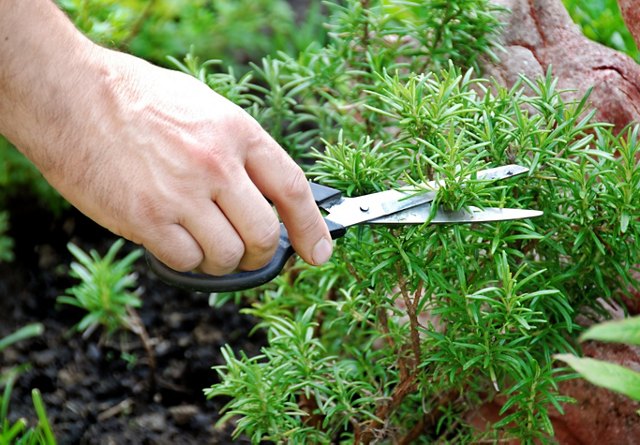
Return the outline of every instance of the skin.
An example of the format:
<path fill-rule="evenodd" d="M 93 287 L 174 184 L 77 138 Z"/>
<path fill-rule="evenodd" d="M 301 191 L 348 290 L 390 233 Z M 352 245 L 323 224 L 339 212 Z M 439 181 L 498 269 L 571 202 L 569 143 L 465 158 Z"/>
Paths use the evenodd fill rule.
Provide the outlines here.
<path fill-rule="evenodd" d="M 113 232 L 147 248 L 159 259 L 180 272 L 196 269 L 218 276 L 237 269 L 250 270 L 264 266 L 276 251 L 279 235 L 279 219 L 265 197 L 272 201 L 287 229 L 294 248 L 305 261 L 317 265 L 329 260 L 332 248 L 331 239 L 302 171 L 249 114 L 186 74 L 159 68 L 137 58 L 97 46 L 81 35 L 50 0 L 0 0 L 0 131 L 25 154 L 60 193 L 87 216 Z"/>

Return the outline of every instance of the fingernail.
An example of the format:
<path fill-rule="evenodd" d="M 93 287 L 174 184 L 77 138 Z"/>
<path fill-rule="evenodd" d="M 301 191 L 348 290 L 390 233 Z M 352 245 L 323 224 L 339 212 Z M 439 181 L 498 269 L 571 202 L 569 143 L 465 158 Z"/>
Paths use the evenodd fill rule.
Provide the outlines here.
<path fill-rule="evenodd" d="M 328 240 L 324 238 L 317 242 L 313 249 L 312 254 L 312 258 L 314 265 L 319 265 L 327 262 L 330 258 L 333 250 L 332 243 Z"/>

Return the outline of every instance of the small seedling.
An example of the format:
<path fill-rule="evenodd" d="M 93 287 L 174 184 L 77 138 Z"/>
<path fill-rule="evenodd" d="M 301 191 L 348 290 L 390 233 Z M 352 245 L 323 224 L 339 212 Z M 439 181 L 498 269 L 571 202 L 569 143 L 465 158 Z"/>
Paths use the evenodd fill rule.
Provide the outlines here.
<path fill-rule="evenodd" d="M 143 254 L 140 249 L 134 250 L 121 259 L 116 261 L 116 255 L 124 244 L 124 240 L 120 239 L 113 243 L 103 258 L 93 249 L 88 254 L 72 243 L 68 244 L 68 249 L 77 261 L 72 262 L 70 275 L 81 282 L 66 290 L 66 295 L 58 296 L 58 302 L 78 307 L 88 312 L 73 329 L 83 333 L 83 337 L 87 338 L 100 326 L 106 330 L 106 335 L 109 336 L 119 331 L 131 331 L 139 337 L 147 354 L 150 370 L 150 389 L 155 388 L 155 358 L 146 329 L 135 309 L 142 304 L 137 291 L 133 290 L 137 287 L 137 276 L 132 271 L 133 264 Z"/>
<path fill-rule="evenodd" d="M 76 331 L 81 331 L 86 338 L 99 326 L 103 326 L 109 335 L 121 329 L 131 330 L 133 323 L 131 319 L 131 308 L 141 307 L 141 301 L 138 295 L 130 290 L 136 287 L 136 276 L 131 271 L 132 265 L 143 253 L 139 250 L 134 250 L 121 260 L 115 260 L 116 255 L 125 242 L 119 238 L 109 249 L 106 255 L 102 258 L 94 249 L 88 254 L 72 243 L 68 244 L 68 248 L 77 261 L 71 263 L 70 276 L 79 279 L 80 283 L 66 290 L 66 295 L 58 297 L 58 302 L 75 306 L 84 309 L 87 313 L 75 327 Z"/>

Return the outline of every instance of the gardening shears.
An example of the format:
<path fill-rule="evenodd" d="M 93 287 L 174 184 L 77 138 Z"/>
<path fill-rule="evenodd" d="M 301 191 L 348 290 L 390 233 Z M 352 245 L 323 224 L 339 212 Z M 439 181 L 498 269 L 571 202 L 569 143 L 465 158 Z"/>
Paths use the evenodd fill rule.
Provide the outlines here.
<path fill-rule="evenodd" d="M 342 237 L 350 227 L 363 224 L 390 225 L 483 223 L 510 220 L 533 218 L 543 214 L 536 210 L 505 208 L 481 208 L 473 207 L 452 211 L 440 207 L 433 209 L 432 205 L 441 183 L 437 181 L 427 182 L 426 192 L 419 193 L 397 190 L 390 190 L 354 197 L 344 197 L 340 190 L 310 182 L 310 186 L 317 206 L 326 212 L 325 220 L 333 240 Z M 151 269 L 164 281 L 171 285 L 201 292 L 225 292 L 242 290 L 257 287 L 270 281 L 278 275 L 294 252 L 285 227 L 281 223 L 281 233 L 278 247 L 271 261 L 261 269 L 250 271 L 241 271 L 221 276 L 214 276 L 191 272 L 179 272 L 171 269 L 148 252 L 146 256 Z M 514 177 L 528 172 L 528 168 L 517 165 L 507 165 L 476 172 L 477 180 L 492 181 Z"/>

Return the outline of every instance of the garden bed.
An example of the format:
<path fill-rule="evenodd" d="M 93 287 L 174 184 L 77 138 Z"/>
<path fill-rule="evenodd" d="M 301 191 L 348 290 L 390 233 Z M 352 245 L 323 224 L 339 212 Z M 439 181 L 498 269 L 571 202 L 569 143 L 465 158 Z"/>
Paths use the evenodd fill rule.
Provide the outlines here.
<path fill-rule="evenodd" d="M 72 307 L 56 304 L 56 299 L 73 283 L 67 273 L 71 257 L 64 243 L 70 239 L 85 250 L 95 247 L 102 255 L 116 238 L 70 208 L 57 218 L 34 206 L 32 197 L 26 196 L 14 200 L 9 209 L 12 215 L 10 235 L 15 239 L 15 261 L 0 268 L 2 278 L 0 290 L 0 338 L 29 323 L 40 322 L 44 324 L 44 334 L 32 340 L 24 341 L 5 351 L 0 358 L 3 367 L 28 363 L 32 367 L 19 377 L 11 400 L 10 419 L 24 417 L 36 421 L 30 394 L 31 388 L 38 388 L 42 393 L 58 443 L 103 444 L 219 444 L 244 442 L 231 439 L 232 425 L 214 427 L 224 400 L 206 401 L 202 389 L 217 381 L 216 372 L 210 368 L 220 362 L 219 348 L 228 343 L 250 354 L 255 353 L 263 341 L 259 334 L 249 335 L 253 320 L 239 314 L 239 309 L 231 304 L 215 310 L 209 307 L 207 295 L 181 291 L 157 282 L 140 259 L 137 264 L 143 303 L 139 313 L 150 335 L 157 359 L 157 386 L 155 391 L 149 392 L 149 369 L 141 343 L 135 335 L 100 343 L 100 330 L 85 340 L 70 330 L 82 317 L 82 313 Z M 122 351 L 131 355 L 122 358 Z"/>
<path fill-rule="evenodd" d="M 393 10 L 398 23 L 370 12 L 370 3 L 364 0 L 334 11 L 330 44 L 309 46 L 298 59 L 281 53 L 253 66 L 251 78 L 207 70 L 190 56 L 181 67 L 251 111 L 293 157 L 302 161 L 312 147 L 322 147 L 308 173 L 315 181 L 358 195 L 403 182 L 448 177 L 439 204 L 455 208 L 489 203 L 541 210 L 545 216 L 530 222 L 489 225 L 353 230 L 337 244 L 332 263 L 312 269 L 297 262 L 252 302 L 253 320 L 231 304 L 211 309 L 207 295 L 180 291 L 157 281 L 141 259 L 136 266 L 142 306 L 138 310 L 158 362 L 153 374 L 142 341 L 132 333 L 104 340 L 99 329 L 84 337 L 70 330 L 85 314 L 56 300 L 70 287 L 68 242 L 104 254 L 117 238 L 69 208 L 55 217 L 29 195 L 13 197 L 7 204 L 16 259 L 0 266 L 0 339 L 28 323 L 43 323 L 45 334 L 0 352 L 1 367 L 30 363 L 32 367 L 20 375 L 11 399 L 11 421 L 22 416 L 36 422 L 30 391 L 40 389 L 59 443 L 137 444 L 246 443 L 247 439 L 232 439 L 233 423 L 217 424 L 222 406 L 230 399 L 247 437 L 294 443 L 472 443 L 502 439 L 529 443 L 598 444 L 605 437 L 614 443 L 633 443 L 638 434 L 637 403 L 561 373 L 551 355 L 577 347 L 578 323 L 588 324 L 580 312 L 598 310 L 602 298 L 617 297 L 621 286 L 638 287 L 630 269 L 638 257 L 638 160 L 640 130 L 631 127 L 621 138 L 601 121 L 611 121 L 595 99 L 612 95 L 595 89 L 589 103 L 579 88 L 575 97 L 558 90 L 576 85 L 563 83 L 563 72 L 556 63 L 566 45 L 537 48 L 519 43 L 520 21 L 539 27 L 543 14 L 556 30 L 550 2 L 513 2 L 532 15 L 531 20 L 513 20 L 515 41 L 505 40 L 515 55 L 537 60 L 528 79 L 498 67 L 498 82 L 476 83 L 466 65 L 482 60 L 478 54 L 490 50 L 495 9 L 478 1 L 478 11 L 450 20 L 438 9 Z M 466 180 L 482 167 L 515 162 L 530 167 L 530 174 L 499 189 Z M 601 64 L 589 70 L 596 86 L 615 80 L 615 92 L 628 87 L 638 64 L 627 58 L 623 65 Z M 639 351 L 586 342 L 583 354 L 637 368 Z M 583 42 L 566 15 L 563 37 L 539 42 Z M 477 33 L 461 41 L 438 38 L 453 34 L 461 22 Z M 582 118 L 595 105 L 598 121 Z M 213 386 L 214 400 L 205 400 L 203 389 Z M 224 344 L 243 354 L 219 353 Z M 261 361 L 249 360 L 265 345 Z M 386 67 L 403 66 L 394 76 Z M 568 394 L 579 403 L 565 406 Z M 251 332 L 257 323 L 267 331 Z M 215 365 L 224 365 L 219 379 Z M 567 415 L 555 412 L 563 404 Z"/>

